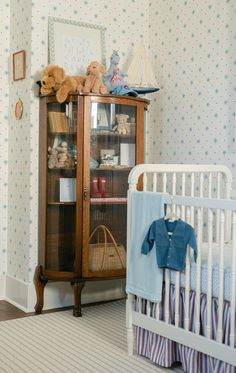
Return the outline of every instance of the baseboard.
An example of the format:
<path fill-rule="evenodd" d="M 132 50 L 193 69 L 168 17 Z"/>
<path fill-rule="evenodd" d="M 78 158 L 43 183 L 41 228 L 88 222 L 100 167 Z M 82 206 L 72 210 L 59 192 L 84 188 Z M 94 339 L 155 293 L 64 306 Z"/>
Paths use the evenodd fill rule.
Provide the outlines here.
<path fill-rule="evenodd" d="M 32 298 L 32 295 L 34 295 L 34 302 L 36 298 L 34 288 L 33 286 L 11 276 L 7 275 L 6 278 L 6 291 L 5 300 L 14 305 L 20 309 L 26 312 L 32 312 L 32 306 L 31 308 L 28 304 L 29 302 L 29 298 Z"/>
<path fill-rule="evenodd" d="M 125 279 L 119 280 L 100 281 L 92 282 L 87 282 L 82 292 L 82 297 L 81 302 L 84 304 L 123 298 L 125 295 Z M 5 299 L 9 302 L 25 312 L 34 312 L 34 308 L 36 301 L 36 297 L 35 288 L 33 283 L 28 284 L 22 281 L 6 275 L 6 292 Z M 74 302 L 74 297 L 72 288 L 69 283 L 61 282 L 49 282 L 45 288 L 44 299 L 44 310 L 72 306 Z"/>
<path fill-rule="evenodd" d="M 6 296 L 6 277 L 5 275 L 1 275 L 0 278 L 0 300 L 4 300 Z"/>

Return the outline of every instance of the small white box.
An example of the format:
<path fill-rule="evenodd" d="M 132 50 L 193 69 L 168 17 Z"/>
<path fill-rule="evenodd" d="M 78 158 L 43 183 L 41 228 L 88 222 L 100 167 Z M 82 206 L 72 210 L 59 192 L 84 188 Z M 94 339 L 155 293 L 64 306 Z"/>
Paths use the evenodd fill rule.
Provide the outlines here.
<path fill-rule="evenodd" d="M 60 178 L 59 184 L 60 188 L 60 202 L 76 202 L 76 179 L 74 178 Z"/>
<path fill-rule="evenodd" d="M 121 143 L 120 146 L 120 165 L 122 165 L 130 167 L 134 167 L 135 165 L 135 144 L 125 143 Z"/>

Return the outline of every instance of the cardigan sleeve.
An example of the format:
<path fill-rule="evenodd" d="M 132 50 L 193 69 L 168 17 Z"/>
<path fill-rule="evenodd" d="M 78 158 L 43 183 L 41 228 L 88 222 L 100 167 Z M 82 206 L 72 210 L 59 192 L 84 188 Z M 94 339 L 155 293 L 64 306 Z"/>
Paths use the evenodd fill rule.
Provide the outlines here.
<path fill-rule="evenodd" d="M 142 244 L 141 251 L 141 253 L 147 255 L 152 249 L 154 244 L 155 238 L 155 222 L 153 222 L 149 228 L 149 229 Z"/>

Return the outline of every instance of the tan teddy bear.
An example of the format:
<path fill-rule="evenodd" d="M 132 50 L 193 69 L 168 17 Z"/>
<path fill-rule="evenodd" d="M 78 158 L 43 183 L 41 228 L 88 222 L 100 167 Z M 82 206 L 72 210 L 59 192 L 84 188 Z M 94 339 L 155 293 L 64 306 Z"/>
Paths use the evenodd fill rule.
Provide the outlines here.
<path fill-rule="evenodd" d="M 42 71 L 41 88 L 41 94 L 46 95 L 56 93 L 57 101 L 61 103 L 65 101 L 67 97 L 69 92 L 81 92 L 85 81 L 85 78 L 81 76 L 70 76 L 66 75 L 63 68 L 56 65 L 49 65 Z"/>
<path fill-rule="evenodd" d="M 107 89 L 105 85 L 102 80 L 102 76 L 106 71 L 105 67 L 98 62 L 96 61 L 92 61 L 94 62 L 91 62 L 87 69 L 86 78 L 83 90 L 84 93 L 90 93 L 88 92 L 104 94 L 108 93 Z"/>
<path fill-rule="evenodd" d="M 54 148 L 48 147 L 48 167 L 49 169 L 58 168 L 58 151 Z"/>
<path fill-rule="evenodd" d="M 130 134 L 130 126 L 128 122 L 127 124 L 127 121 L 129 117 L 129 115 L 125 114 L 116 114 L 116 119 L 117 123 L 113 129 L 113 130 L 119 134 Z"/>

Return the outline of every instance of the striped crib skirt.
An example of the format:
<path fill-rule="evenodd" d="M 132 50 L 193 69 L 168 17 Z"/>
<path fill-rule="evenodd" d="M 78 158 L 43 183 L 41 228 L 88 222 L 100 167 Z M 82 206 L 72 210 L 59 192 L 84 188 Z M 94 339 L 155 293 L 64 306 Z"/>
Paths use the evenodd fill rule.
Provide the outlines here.
<path fill-rule="evenodd" d="M 185 346 L 142 328 L 136 326 L 135 330 L 136 342 L 136 350 L 138 354 L 147 357 L 153 362 L 164 367 L 171 367 L 174 363 L 181 362 L 183 371 L 190 373 L 236 373 L 236 368 L 231 365 Z M 224 323 L 224 328 L 223 343 L 229 346 L 230 322 L 230 303 L 224 300 L 224 311 L 223 315 Z M 207 298 L 206 294 L 201 294 L 201 318 L 200 335 L 206 336 L 207 302 Z M 212 303 L 212 339 L 216 340 L 217 332 L 217 323 L 218 299 L 213 298 Z M 171 322 L 174 326 L 175 308 L 175 285 L 170 285 L 170 314 Z M 190 296 L 190 330 L 194 332 L 195 291 L 191 291 Z M 184 327 L 185 288 L 180 288 L 180 327 Z M 163 320 L 164 310 L 164 303 L 165 291 L 163 290 L 162 304 L 160 306 L 160 320 Z M 156 304 L 151 304 L 151 318 L 155 314 Z M 146 301 L 142 299 L 142 313 L 146 313 Z M 136 310 L 139 306 L 138 300 L 135 304 Z"/>

